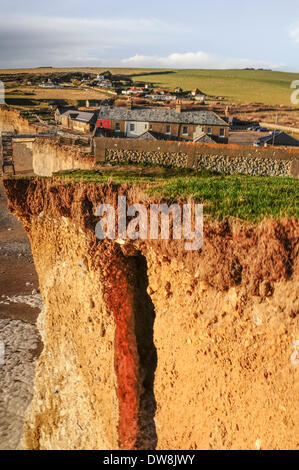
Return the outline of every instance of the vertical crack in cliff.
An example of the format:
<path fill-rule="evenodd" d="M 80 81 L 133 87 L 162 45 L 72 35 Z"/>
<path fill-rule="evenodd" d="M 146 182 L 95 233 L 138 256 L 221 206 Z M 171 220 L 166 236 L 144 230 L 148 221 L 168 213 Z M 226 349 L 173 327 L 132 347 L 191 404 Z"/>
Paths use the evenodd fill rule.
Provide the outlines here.
<path fill-rule="evenodd" d="M 138 432 L 135 446 L 138 449 L 152 450 L 156 448 L 157 442 L 157 437 L 154 419 L 156 408 L 156 402 L 154 394 L 154 382 L 155 372 L 157 365 L 157 352 L 154 343 L 154 333 L 155 309 L 150 297 L 147 292 L 148 283 L 147 268 L 147 262 L 145 257 L 141 253 L 133 257 L 132 260 L 136 277 L 134 301 L 135 321 L 135 328 L 136 340 L 139 358 L 139 378 L 141 389 L 139 402 L 138 425 Z"/>
<path fill-rule="evenodd" d="M 105 290 L 105 299 L 108 309 L 113 313 L 116 327 L 115 332 L 115 369 L 117 380 L 117 393 L 119 405 L 119 422 L 118 426 L 119 444 L 122 449 L 130 450 L 137 449 L 155 449 L 157 441 L 154 419 L 156 408 L 154 393 L 154 378 L 157 362 L 157 355 L 153 340 L 153 329 L 155 318 L 154 306 L 147 292 L 148 283 L 146 258 L 139 252 L 124 256 L 119 247 L 115 246 L 107 250 L 102 258 Z"/>
<path fill-rule="evenodd" d="M 133 277 L 125 257 L 115 245 L 111 250 L 107 250 L 103 255 L 102 262 L 104 280 L 105 300 L 108 308 L 114 317 L 115 325 L 115 341 L 114 364 L 117 381 L 117 392 L 119 413 L 118 432 L 119 445 L 121 449 L 130 450 L 135 449 L 135 443 L 137 438 L 138 426 L 138 403 L 139 399 L 138 382 L 138 371 L 139 365 L 134 326 L 134 314 L 133 310 L 134 296 L 134 274 Z"/>

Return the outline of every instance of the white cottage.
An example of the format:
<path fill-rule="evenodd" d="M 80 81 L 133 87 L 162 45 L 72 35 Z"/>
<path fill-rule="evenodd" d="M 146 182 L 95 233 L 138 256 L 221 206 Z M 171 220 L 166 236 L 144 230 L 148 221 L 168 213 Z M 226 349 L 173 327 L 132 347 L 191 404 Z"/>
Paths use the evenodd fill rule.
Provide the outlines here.
<path fill-rule="evenodd" d="M 126 136 L 131 138 L 138 137 L 143 134 L 149 130 L 149 123 L 144 121 L 126 121 Z"/>

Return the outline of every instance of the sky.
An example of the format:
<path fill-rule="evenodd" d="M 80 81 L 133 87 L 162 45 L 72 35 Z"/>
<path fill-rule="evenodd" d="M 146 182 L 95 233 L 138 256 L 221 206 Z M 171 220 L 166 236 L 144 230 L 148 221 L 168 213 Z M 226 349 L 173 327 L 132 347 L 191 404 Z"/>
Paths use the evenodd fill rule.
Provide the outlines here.
<path fill-rule="evenodd" d="M 295 72 L 299 72 L 299 0 L 212 0 L 156 0 L 146 1 L 114 0 L 110 1 L 52 0 L 43 1 L 23 0 L 0 0 L 0 68 L 15 68 L 49 66 L 58 67 L 134 67 L 189 68 L 238 68 L 253 67 Z"/>

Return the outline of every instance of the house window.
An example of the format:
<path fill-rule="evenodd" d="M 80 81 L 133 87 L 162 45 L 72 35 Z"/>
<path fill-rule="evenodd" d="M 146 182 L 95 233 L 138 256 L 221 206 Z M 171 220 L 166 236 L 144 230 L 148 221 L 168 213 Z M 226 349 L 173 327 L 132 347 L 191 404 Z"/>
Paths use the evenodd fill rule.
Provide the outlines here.
<path fill-rule="evenodd" d="M 129 129 L 131 132 L 135 131 L 135 124 L 131 123 L 130 122 Z"/>
<path fill-rule="evenodd" d="M 115 130 L 116 132 L 120 132 L 120 123 L 116 123 L 115 126 Z"/>
<path fill-rule="evenodd" d="M 183 128 L 183 135 L 188 135 L 188 128 L 189 127 L 185 126 Z"/>
<path fill-rule="evenodd" d="M 219 136 L 221 137 L 225 137 L 225 130 L 222 128 L 220 128 L 220 132 Z"/>
<path fill-rule="evenodd" d="M 172 133 L 171 132 L 171 126 L 169 125 L 167 125 L 165 129 L 165 133 L 168 134 Z"/>
<path fill-rule="evenodd" d="M 207 134 L 211 135 L 212 133 L 212 128 L 208 128 L 207 130 Z"/>
<path fill-rule="evenodd" d="M 150 124 L 149 129 L 152 130 L 152 124 Z"/>

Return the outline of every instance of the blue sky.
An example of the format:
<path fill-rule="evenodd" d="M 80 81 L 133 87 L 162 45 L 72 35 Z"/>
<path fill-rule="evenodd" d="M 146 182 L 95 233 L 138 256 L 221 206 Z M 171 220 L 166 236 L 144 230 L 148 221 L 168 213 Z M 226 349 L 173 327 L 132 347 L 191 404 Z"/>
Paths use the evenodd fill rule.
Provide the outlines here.
<path fill-rule="evenodd" d="M 299 0 L 238 0 L 224 0 L 203 1 L 199 0 L 127 1 L 64 0 L 38 1 L 0 0 L 0 68 L 47 66 L 110 66 L 193 68 L 227 68 L 264 67 L 281 70 L 299 72 Z"/>

